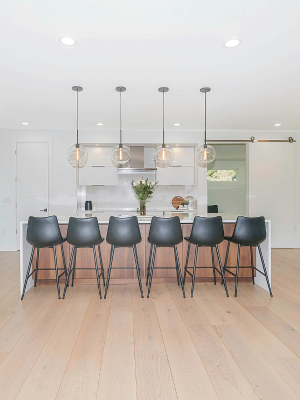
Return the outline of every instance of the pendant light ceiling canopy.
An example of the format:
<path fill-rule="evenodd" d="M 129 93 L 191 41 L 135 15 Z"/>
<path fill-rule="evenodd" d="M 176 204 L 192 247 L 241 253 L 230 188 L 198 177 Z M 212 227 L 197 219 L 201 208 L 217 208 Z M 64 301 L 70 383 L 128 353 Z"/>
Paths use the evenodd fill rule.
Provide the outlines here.
<path fill-rule="evenodd" d="M 173 150 L 170 146 L 166 145 L 165 144 L 164 120 L 164 94 L 169 91 L 169 88 L 165 87 L 161 87 L 157 90 L 162 93 L 163 93 L 163 142 L 161 146 L 157 146 L 155 150 L 155 157 L 156 165 L 157 167 L 166 168 L 170 166 L 173 162 L 174 158 L 174 154 Z"/>
<path fill-rule="evenodd" d="M 115 146 L 112 151 L 112 157 L 111 155 L 112 164 L 116 167 L 124 167 L 128 166 L 130 158 L 130 148 L 122 144 L 122 133 L 121 104 L 121 94 L 126 91 L 126 88 L 122 86 L 118 86 L 117 88 L 116 86 L 116 91 L 120 93 L 120 140 L 119 145 Z"/>
<path fill-rule="evenodd" d="M 78 140 L 78 93 L 82 91 L 83 89 L 82 87 L 78 86 L 74 86 L 73 85 L 72 90 L 77 92 L 77 139 L 76 144 L 70 147 L 68 151 L 68 161 L 71 166 L 75 168 L 81 168 L 85 166 L 87 162 L 88 156 L 87 150 L 81 145 L 79 145 Z"/>
<path fill-rule="evenodd" d="M 200 88 L 200 92 L 205 94 L 205 134 L 204 145 L 200 146 L 197 150 L 197 160 L 198 166 L 206 168 L 208 164 L 214 161 L 216 154 L 215 150 L 212 146 L 208 145 L 207 146 L 206 133 L 206 94 L 212 90 L 208 87 Z"/>

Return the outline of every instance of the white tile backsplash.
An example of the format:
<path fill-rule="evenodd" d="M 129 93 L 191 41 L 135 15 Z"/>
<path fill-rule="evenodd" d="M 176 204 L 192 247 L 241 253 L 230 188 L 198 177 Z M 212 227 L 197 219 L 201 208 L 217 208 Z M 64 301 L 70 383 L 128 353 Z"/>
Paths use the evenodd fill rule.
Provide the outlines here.
<path fill-rule="evenodd" d="M 119 186 L 86 186 L 86 200 L 91 200 L 94 206 L 96 206 L 98 210 L 110 208 L 118 209 L 127 208 L 137 208 L 139 205 L 139 201 L 137 200 L 131 187 Z M 152 208 L 167 209 L 172 207 L 172 198 L 176 196 L 182 196 L 183 198 L 189 195 L 197 198 L 197 186 L 158 186 L 154 192 L 152 198 L 147 203 L 147 207 Z M 79 206 L 79 208 L 84 207 L 84 201 Z"/>

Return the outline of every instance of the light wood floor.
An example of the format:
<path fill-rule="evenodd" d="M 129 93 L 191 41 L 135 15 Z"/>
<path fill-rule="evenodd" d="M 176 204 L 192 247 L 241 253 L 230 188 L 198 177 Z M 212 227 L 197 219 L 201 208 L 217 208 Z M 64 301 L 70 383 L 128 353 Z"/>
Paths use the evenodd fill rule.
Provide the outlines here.
<path fill-rule="evenodd" d="M 226 299 L 223 286 L 197 282 L 193 300 L 189 295 L 190 283 L 187 284 L 187 298 L 183 300 L 181 291 L 176 284 L 157 284 L 153 282 L 151 298 L 140 299 L 138 285 L 120 285 L 110 286 L 107 300 L 99 300 L 97 288 L 93 285 L 81 285 L 68 289 L 66 300 L 57 300 L 56 286 L 41 286 L 30 290 L 21 303 L 19 292 L 19 252 L 1 252 L 0 258 L 0 399 L 37 400 L 67 399 L 136 400 L 172 399 L 186 400 L 201 399 L 248 400 L 257 399 L 284 400 L 300 399 L 300 250 L 272 250 L 272 286 L 274 298 L 257 286 L 246 283 L 240 283 L 237 298 L 233 297 L 233 283 L 229 283 L 230 297 Z"/>

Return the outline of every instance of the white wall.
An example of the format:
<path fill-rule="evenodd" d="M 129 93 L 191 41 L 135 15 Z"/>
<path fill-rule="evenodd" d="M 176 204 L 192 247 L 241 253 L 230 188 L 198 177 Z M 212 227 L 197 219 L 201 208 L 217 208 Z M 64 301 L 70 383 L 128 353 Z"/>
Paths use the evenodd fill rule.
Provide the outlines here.
<path fill-rule="evenodd" d="M 34 131 L 27 128 L 20 130 L 0 130 L 0 250 L 15 250 L 15 158 L 13 153 L 16 141 L 48 141 L 52 146 L 52 151 L 50 155 L 53 165 L 53 171 L 50 183 L 51 203 L 49 209 L 51 213 L 59 215 L 68 215 L 76 212 L 76 183 L 75 170 L 68 165 L 67 158 L 67 150 L 75 141 L 75 130 L 44 130 Z M 284 235 L 288 233 L 294 239 L 288 242 L 300 248 L 300 177 L 298 173 L 300 165 L 300 132 L 250 131 L 210 131 L 207 137 L 217 139 L 249 139 L 252 135 L 258 139 L 285 139 L 289 136 L 293 136 L 298 142 L 294 144 L 285 143 L 285 146 L 295 146 L 294 180 L 289 180 L 294 188 L 293 196 L 295 207 L 286 221 L 284 233 L 278 237 L 278 241 L 273 245 L 280 246 L 286 246 Z M 80 141 L 93 143 L 118 143 L 118 131 L 93 131 L 80 131 Z M 124 131 L 124 141 L 137 144 L 161 142 L 161 131 Z M 268 214 L 272 222 L 272 226 L 276 226 L 277 221 L 284 219 L 284 214 L 290 210 L 286 197 L 278 189 L 277 194 L 279 198 L 275 207 L 272 201 L 268 205 Z M 198 186 L 197 190 L 198 212 L 202 214 L 206 213 L 207 200 L 206 170 L 198 167 Z M 203 133 L 197 132 L 172 131 L 167 134 L 168 139 L 174 143 L 197 143 L 202 144 L 203 138 Z M 264 214 L 265 208 L 251 208 L 254 199 L 251 194 L 253 177 L 250 172 L 249 189 L 249 209 L 250 215 L 255 214 L 259 215 Z M 258 146 L 262 143 L 248 144 L 250 154 Z M 257 162 L 254 158 L 250 157 L 249 171 Z M 275 180 L 273 184 L 279 186 L 279 182 Z M 10 199 L 10 203 L 5 203 L 4 199 Z M 275 158 L 272 165 L 277 166 Z"/>
<path fill-rule="evenodd" d="M 28 127 L 21 130 L 0 130 L 0 250 L 16 250 L 16 218 L 15 205 L 16 201 L 15 192 L 15 144 L 19 141 L 47 141 L 51 150 L 49 155 L 52 165 L 49 186 L 50 201 L 49 208 L 49 213 L 59 215 L 70 215 L 76 213 L 76 170 L 70 167 L 67 161 L 67 152 L 69 147 L 74 144 L 76 136 L 75 130 L 32 130 Z M 80 142 L 85 143 L 118 143 L 120 131 L 96 130 L 84 131 L 83 129 L 80 133 Z M 123 139 L 128 143 L 144 144 L 149 143 L 160 143 L 162 139 L 161 131 L 123 131 Z M 176 144 L 197 143 L 202 144 L 203 138 L 203 132 L 194 132 L 172 131 L 167 133 L 167 139 Z M 198 208 L 199 212 L 206 212 L 206 170 L 199 168 L 198 175 L 197 188 Z"/>

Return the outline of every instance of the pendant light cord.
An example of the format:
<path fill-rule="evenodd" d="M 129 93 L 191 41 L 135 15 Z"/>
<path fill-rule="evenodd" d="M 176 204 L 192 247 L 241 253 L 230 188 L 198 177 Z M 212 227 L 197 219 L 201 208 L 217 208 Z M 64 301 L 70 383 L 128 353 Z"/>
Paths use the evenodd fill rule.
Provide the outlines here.
<path fill-rule="evenodd" d="M 77 91 L 77 146 L 78 144 L 78 89 Z"/>
<path fill-rule="evenodd" d="M 121 112 L 121 90 L 120 92 L 120 147 L 122 144 L 122 127 Z"/>
<path fill-rule="evenodd" d="M 164 123 L 164 90 L 163 93 L 163 147 L 165 143 L 165 138 Z"/>
<path fill-rule="evenodd" d="M 205 94 L 205 149 L 207 147 L 206 138 L 206 91 Z"/>

